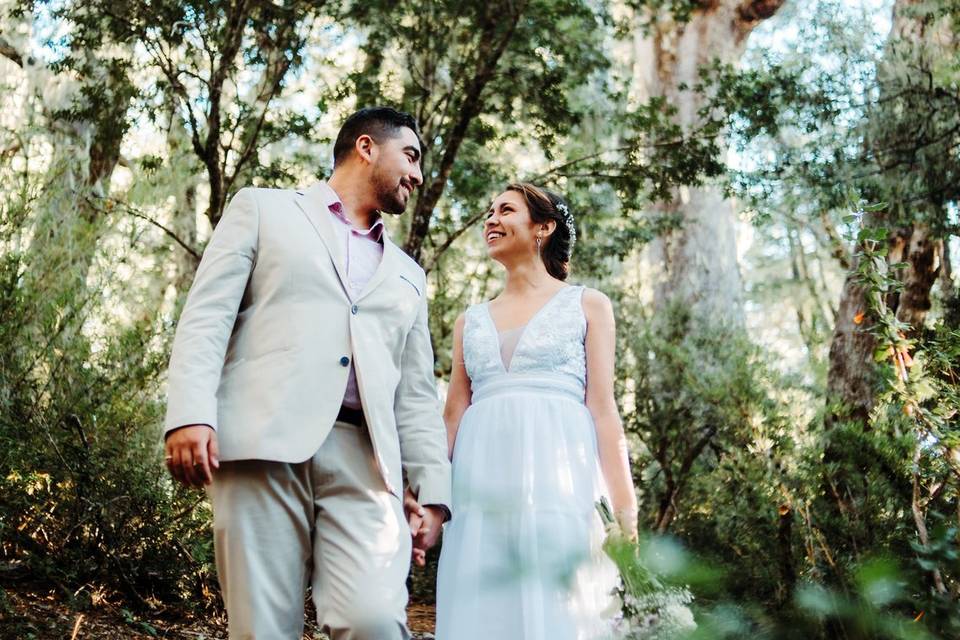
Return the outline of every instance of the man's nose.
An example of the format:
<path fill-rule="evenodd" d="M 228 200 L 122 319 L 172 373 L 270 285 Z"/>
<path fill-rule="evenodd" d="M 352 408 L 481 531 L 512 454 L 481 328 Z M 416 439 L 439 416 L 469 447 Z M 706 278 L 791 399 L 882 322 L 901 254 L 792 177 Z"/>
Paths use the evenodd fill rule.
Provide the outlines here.
<path fill-rule="evenodd" d="M 413 172 L 409 176 L 410 181 L 414 184 L 415 187 L 423 184 L 423 180 L 422 171 L 418 163 Z"/>

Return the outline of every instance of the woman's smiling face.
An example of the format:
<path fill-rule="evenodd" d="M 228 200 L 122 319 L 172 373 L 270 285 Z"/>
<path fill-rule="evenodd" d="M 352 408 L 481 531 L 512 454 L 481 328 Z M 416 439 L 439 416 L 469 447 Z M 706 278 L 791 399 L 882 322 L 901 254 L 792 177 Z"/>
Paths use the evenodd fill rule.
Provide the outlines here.
<path fill-rule="evenodd" d="M 516 191 L 508 190 L 497 196 L 492 203 L 487 213 L 487 218 L 484 224 L 484 237 L 490 257 L 500 262 L 507 258 L 529 254 L 536 254 L 536 230 L 538 225 L 531 220 L 529 209 L 522 194 Z"/>

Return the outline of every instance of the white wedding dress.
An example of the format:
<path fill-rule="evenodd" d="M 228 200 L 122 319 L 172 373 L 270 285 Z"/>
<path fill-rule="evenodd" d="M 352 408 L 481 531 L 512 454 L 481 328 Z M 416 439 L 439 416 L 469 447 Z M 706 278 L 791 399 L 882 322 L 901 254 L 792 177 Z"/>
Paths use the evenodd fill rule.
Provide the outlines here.
<path fill-rule="evenodd" d="M 436 638 L 440 640 L 581 640 L 607 637 L 617 605 L 611 593 L 617 582 L 616 568 L 601 551 L 604 530 L 594 504 L 606 491 L 598 461 L 595 424 L 585 404 L 586 364 L 585 348 L 586 322 L 582 307 L 582 286 L 565 286 L 538 311 L 522 331 L 507 364 L 501 356 L 501 340 L 486 304 L 474 305 L 466 311 L 463 343 L 465 366 L 471 382 L 472 402 L 460 422 L 453 457 L 453 518 L 445 527 L 438 573 Z"/>

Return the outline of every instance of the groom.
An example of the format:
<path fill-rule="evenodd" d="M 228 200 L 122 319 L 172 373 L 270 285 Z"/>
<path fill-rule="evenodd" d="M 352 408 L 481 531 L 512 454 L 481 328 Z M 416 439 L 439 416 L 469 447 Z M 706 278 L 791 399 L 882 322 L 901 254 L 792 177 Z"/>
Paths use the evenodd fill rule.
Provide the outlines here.
<path fill-rule="evenodd" d="M 450 474 L 445 433 L 434 382 L 424 271 L 388 238 L 379 213 L 402 214 L 414 188 L 422 183 L 420 138 L 413 117 L 389 108 L 367 108 L 349 116 L 336 138 L 332 178 L 302 191 L 244 188 L 232 199 L 207 246 L 178 325 L 170 363 L 166 439 L 166 464 L 177 481 L 196 486 L 208 484 L 213 510 L 217 570 L 227 610 L 230 638 L 301 638 L 305 587 L 311 585 L 320 626 L 335 640 L 390 640 L 410 637 L 405 626 L 406 580 L 411 554 L 411 537 L 401 502 L 406 478 L 412 506 L 425 505 L 411 520 L 417 557 L 435 543 L 450 503 Z"/>

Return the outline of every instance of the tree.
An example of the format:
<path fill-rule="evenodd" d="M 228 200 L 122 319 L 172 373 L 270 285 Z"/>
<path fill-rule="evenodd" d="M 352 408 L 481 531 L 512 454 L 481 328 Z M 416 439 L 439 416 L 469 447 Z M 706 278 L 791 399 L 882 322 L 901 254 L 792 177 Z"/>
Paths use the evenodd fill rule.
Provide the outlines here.
<path fill-rule="evenodd" d="M 885 269 L 900 284 L 886 295 L 886 303 L 903 325 L 902 336 L 890 336 L 897 353 L 910 348 L 906 339 L 917 336 L 931 307 L 931 290 L 949 257 L 945 251 L 944 238 L 957 230 L 949 224 L 948 209 L 958 196 L 957 182 L 960 166 L 952 150 L 960 140 L 960 94 L 950 85 L 956 74 L 948 68 L 959 52 L 948 16 L 938 16 L 918 2 L 900 0 L 894 4 L 893 21 L 885 58 L 878 71 L 878 102 L 869 115 L 863 142 L 864 169 L 858 186 L 866 200 L 883 204 L 863 213 L 858 222 L 863 231 L 857 248 L 862 255 L 865 241 L 885 244 Z M 831 347 L 828 391 L 832 402 L 838 403 L 838 411 L 831 414 L 830 421 L 850 418 L 866 423 L 878 388 L 874 353 L 880 346 L 870 328 L 877 319 L 868 302 L 869 288 L 864 285 L 856 263 L 851 266 L 840 301 L 838 319 Z"/>
<path fill-rule="evenodd" d="M 948 506 L 952 475 L 960 476 L 951 466 L 956 445 L 955 430 L 942 418 L 952 412 L 951 369 L 938 367 L 932 350 L 942 337 L 942 329 L 928 327 L 926 321 L 933 304 L 933 286 L 939 281 L 945 285 L 940 297 L 946 304 L 956 297 L 953 283 L 940 272 L 949 271 L 948 238 L 958 232 L 948 213 L 960 194 L 956 186 L 960 167 L 955 150 L 960 141 L 960 94 L 957 90 L 956 62 L 958 54 L 956 7 L 931 5 L 909 0 L 898 0 L 893 7 L 893 24 L 877 75 L 876 97 L 864 123 L 856 187 L 867 201 L 875 203 L 851 217 L 858 229 L 854 260 L 844 284 L 830 353 L 825 479 L 828 512 L 840 524 L 836 544 L 847 553 L 856 555 L 875 538 L 873 527 L 863 526 L 884 497 L 907 506 L 921 546 L 932 544 L 927 524 L 932 512 Z M 941 565 L 933 561 L 926 566 L 935 593 L 945 595 L 948 591 Z M 909 468 L 902 458 L 913 459 Z"/>
<path fill-rule="evenodd" d="M 309 135 L 313 126 L 300 114 L 272 110 L 275 98 L 282 93 L 288 76 L 303 64 L 303 53 L 318 17 L 333 6 L 325 0 L 292 0 L 281 3 L 259 0 L 115 3 L 104 0 L 84 0 L 67 5 L 61 16 L 76 23 L 81 31 L 119 42 L 139 41 L 147 52 L 150 67 L 163 78 L 154 97 L 162 101 L 171 100 L 176 108 L 170 117 L 183 118 L 193 151 L 206 170 L 209 193 L 206 215 L 214 227 L 219 219 L 230 194 L 237 184 L 261 172 L 277 179 L 279 167 L 261 167 L 259 153 L 263 146 L 285 138 Z"/>
<path fill-rule="evenodd" d="M 632 3 L 636 10 L 633 72 L 635 97 L 642 102 L 661 96 L 673 108 L 676 121 L 685 133 L 695 132 L 709 122 L 710 92 L 696 90 L 702 74 L 717 61 L 724 64 L 735 63 L 743 53 L 750 33 L 763 21 L 775 15 L 785 0 L 727 0 L 712 2 L 655 0 Z M 677 225 L 647 247 L 647 259 L 658 273 L 653 299 L 659 309 L 673 304 L 690 305 L 698 314 L 721 321 L 742 322 L 742 295 L 737 259 L 734 210 L 717 185 L 695 183 L 677 186 L 656 210 L 677 218 Z"/>
<path fill-rule="evenodd" d="M 405 236 L 404 249 L 429 269 L 452 243 L 481 218 L 492 189 L 512 178 L 513 159 L 506 156 L 507 142 L 518 140 L 521 131 L 532 134 L 541 147 L 532 153 L 550 158 L 563 138 L 584 116 L 569 97 L 587 83 L 589 76 L 607 66 L 603 48 L 605 9 L 580 0 L 499 0 L 495 2 L 427 0 L 417 3 L 372 2 L 355 5 L 350 17 L 368 34 L 363 49 L 367 61 L 345 86 L 342 93 L 356 95 L 358 103 L 394 102 L 417 117 L 425 144 L 423 187 L 418 191 Z M 449 203 L 438 212 L 438 206 L 445 197 Z"/>

